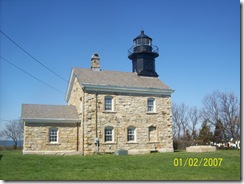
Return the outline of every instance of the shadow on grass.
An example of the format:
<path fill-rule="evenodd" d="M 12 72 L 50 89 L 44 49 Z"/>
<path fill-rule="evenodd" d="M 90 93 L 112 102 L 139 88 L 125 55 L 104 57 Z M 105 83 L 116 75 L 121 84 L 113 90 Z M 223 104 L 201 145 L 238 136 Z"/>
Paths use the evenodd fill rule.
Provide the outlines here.
<path fill-rule="evenodd" d="M 185 152 L 185 150 L 174 150 L 174 152 Z"/>

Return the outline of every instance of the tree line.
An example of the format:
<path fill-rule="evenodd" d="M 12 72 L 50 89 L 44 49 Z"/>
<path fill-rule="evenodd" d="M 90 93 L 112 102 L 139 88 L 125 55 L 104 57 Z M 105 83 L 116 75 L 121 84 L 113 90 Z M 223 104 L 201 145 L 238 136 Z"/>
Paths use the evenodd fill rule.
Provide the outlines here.
<path fill-rule="evenodd" d="M 197 144 L 202 145 L 209 144 L 210 142 L 221 143 L 225 143 L 231 140 L 236 141 L 240 140 L 240 102 L 238 97 L 234 93 L 230 92 L 225 92 L 215 91 L 210 94 L 208 94 L 203 98 L 202 103 L 202 108 L 197 108 L 196 106 L 192 107 L 189 106 L 184 103 L 178 104 L 172 102 L 172 109 L 173 133 L 174 147 L 177 149 L 183 149 L 188 146 Z"/>

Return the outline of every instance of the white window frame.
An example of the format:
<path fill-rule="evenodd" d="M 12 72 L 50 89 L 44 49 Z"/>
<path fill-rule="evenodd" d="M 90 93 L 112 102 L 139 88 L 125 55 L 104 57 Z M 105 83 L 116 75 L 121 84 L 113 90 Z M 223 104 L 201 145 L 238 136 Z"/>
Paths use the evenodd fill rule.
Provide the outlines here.
<path fill-rule="evenodd" d="M 113 102 L 114 101 L 112 96 L 105 96 L 104 99 L 104 110 L 109 112 L 114 111 L 114 108 L 113 105 L 114 107 Z M 111 104 L 106 104 L 109 102 L 106 100 L 111 100 Z M 111 106 L 109 109 L 108 106 Z"/>
<path fill-rule="evenodd" d="M 157 111 L 156 110 L 155 99 L 153 98 L 148 98 L 147 101 L 147 110 L 149 113 L 153 113 Z M 152 105 L 151 103 L 152 101 Z"/>
<path fill-rule="evenodd" d="M 131 126 L 127 128 L 127 141 L 130 142 L 136 142 L 136 128 L 132 126 Z M 133 137 L 133 139 L 130 138 Z"/>
<path fill-rule="evenodd" d="M 50 128 L 49 131 L 49 143 L 58 143 L 58 135 L 59 133 L 58 128 Z"/>
<path fill-rule="evenodd" d="M 108 126 L 104 128 L 104 141 L 105 143 L 110 142 L 114 142 L 114 128 L 110 126 Z M 108 139 L 109 136 L 109 141 Z"/>

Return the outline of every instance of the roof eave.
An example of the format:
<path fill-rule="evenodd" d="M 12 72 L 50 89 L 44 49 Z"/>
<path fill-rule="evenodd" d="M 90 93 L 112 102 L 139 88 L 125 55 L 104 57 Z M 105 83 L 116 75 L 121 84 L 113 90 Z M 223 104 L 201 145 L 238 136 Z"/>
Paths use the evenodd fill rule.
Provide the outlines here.
<path fill-rule="evenodd" d="M 68 102 L 70 97 L 73 84 L 75 77 L 74 73 L 74 69 L 73 67 L 71 72 L 69 81 L 65 96 L 65 101 Z"/>
<path fill-rule="evenodd" d="M 175 90 L 169 89 L 151 88 L 143 88 L 133 87 L 119 86 L 103 85 L 99 85 L 83 83 L 82 86 L 84 91 L 88 91 L 105 92 L 114 92 L 125 93 L 136 94 L 153 95 L 171 95 L 174 91 Z"/>

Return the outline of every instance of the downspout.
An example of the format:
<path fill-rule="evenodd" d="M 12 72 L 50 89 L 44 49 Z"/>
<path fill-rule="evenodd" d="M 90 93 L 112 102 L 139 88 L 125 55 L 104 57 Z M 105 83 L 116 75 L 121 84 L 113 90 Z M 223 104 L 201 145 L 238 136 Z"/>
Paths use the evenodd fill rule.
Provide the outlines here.
<path fill-rule="evenodd" d="M 96 99 L 95 101 L 96 105 L 96 110 L 95 114 L 96 118 L 96 139 L 98 140 L 97 145 L 97 153 L 99 153 L 99 146 L 98 131 L 98 94 L 96 91 L 95 95 Z"/>
<path fill-rule="evenodd" d="M 98 136 L 98 114 L 97 110 L 98 108 L 97 104 L 98 100 L 97 99 L 97 94 L 98 96 L 97 92 L 95 93 L 96 101 L 95 99 L 96 107 L 95 117 L 96 121 L 96 139 Z"/>
<path fill-rule="evenodd" d="M 83 99 L 82 104 L 83 102 L 82 107 L 83 105 L 82 110 L 82 155 L 84 155 L 84 121 L 85 117 L 84 119 L 85 114 L 84 116 L 85 109 L 84 111 L 85 107 L 85 104 L 84 106 L 85 102 L 85 89 L 83 89 Z"/>
<path fill-rule="evenodd" d="M 22 118 L 22 123 L 24 124 L 23 129 L 24 129 L 23 142 L 23 148 L 22 153 L 25 152 L 25 147 L 26 139 L 25 141 L 26 137 L 25 139 L 26 135 L 25 137 L 26 133 L 26 124 L 24 120 Z"/>

